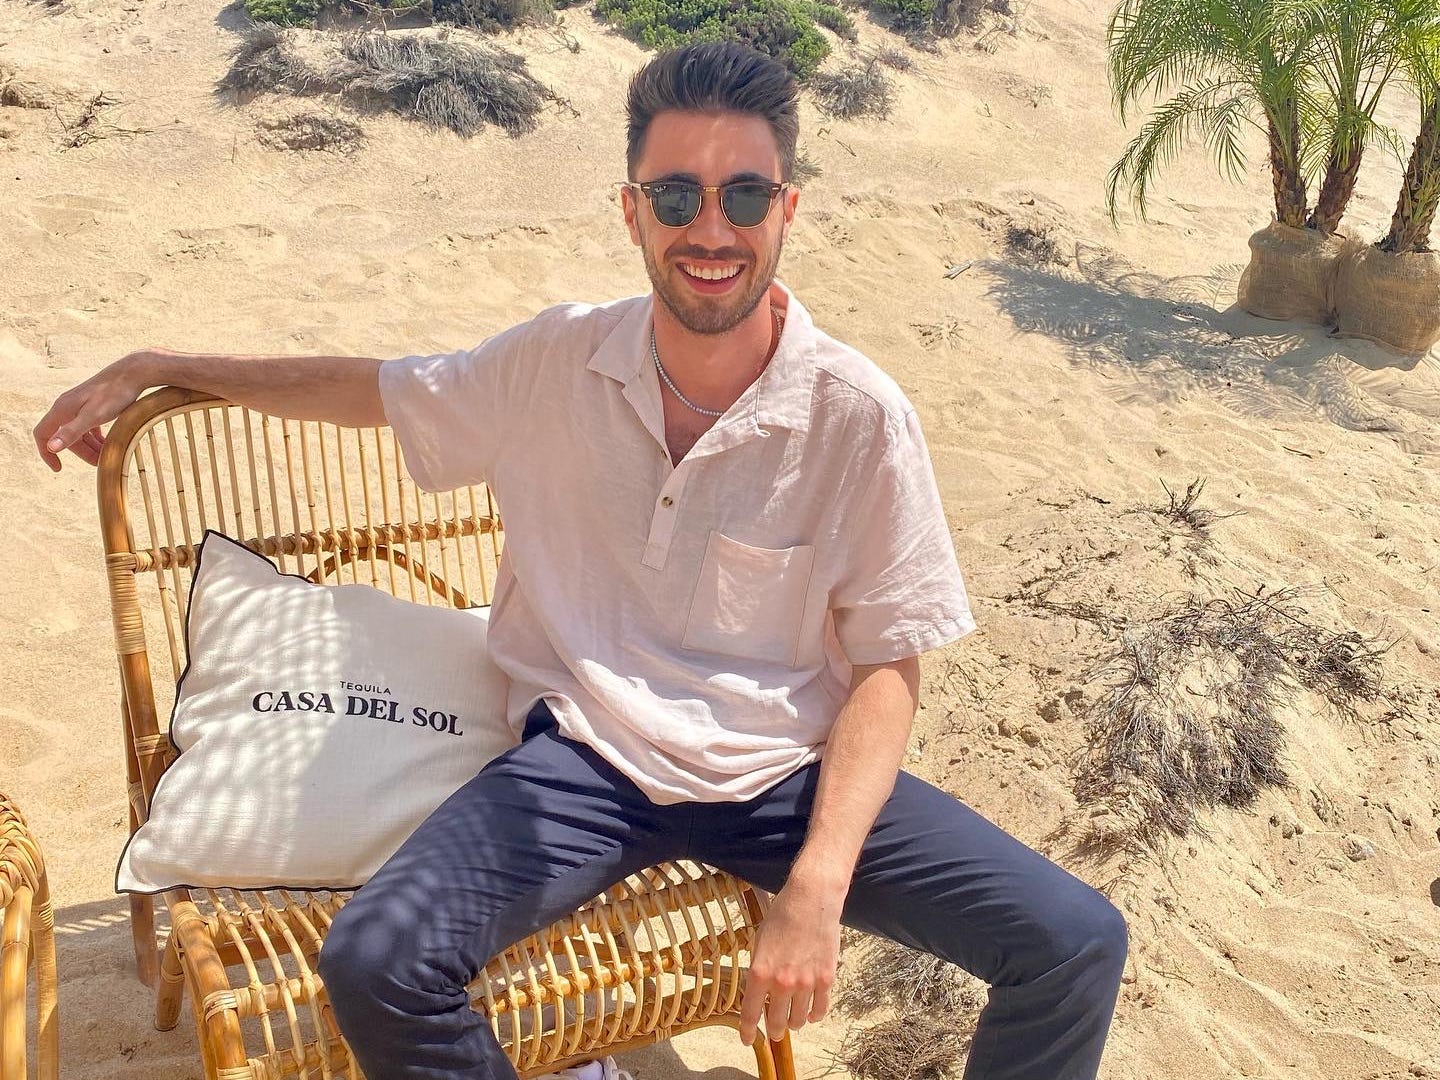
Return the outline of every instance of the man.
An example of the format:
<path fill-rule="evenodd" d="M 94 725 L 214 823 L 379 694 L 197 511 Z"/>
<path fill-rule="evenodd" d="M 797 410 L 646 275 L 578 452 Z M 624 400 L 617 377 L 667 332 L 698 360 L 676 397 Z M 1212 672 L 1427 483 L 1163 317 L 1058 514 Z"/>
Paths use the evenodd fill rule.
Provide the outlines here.
<path fill-rule="evenodd" d="M 512 681 L 510 720 L 524 736 L 430 816 L 334 921 L 319 962 L 340 1024 L 370 1080 L 514 1077 L 486 1022 L 470 1008 L 464 986 L 492 956 L 634 871 L 659 861 L 686 857 L 723 868 L 775 895 L 757 937 L 743 998 L 741 1036 L 750 1045 L 761 1021 L 773 1039 L 827 1013 L 843 922 L 958 963 L 993 985 L 966 1067 L 970 1080 L 1077 1080 L 1096 1076 L 1127 951 L 1124 919 L 1100 894 L 939 790 L 898 769 L 916 706 L 920 654 L 974 629 L 916 413 L 896 385 L 868 360 L 824 334 L 774 272 L 795 213 L 796 84 L 781 66 L 737 44 L 704 44 L 659 55 L 631 81 L 624 219 L 644 258 L 654 292 L 604 305 L 561 304 L 462 353 L 397 359 L 187 356 L 154 349 L 130 355 L 60 398 L 34 434 L 52 469 L 65 446 L 93 464 L 105 423 L 147 386 L 182 383 L 279 415 L 395 428 L 413 478 L 427 490 L 489 480 L 504 510 L 508 541 L 492 615 L 491 650 Z"/>

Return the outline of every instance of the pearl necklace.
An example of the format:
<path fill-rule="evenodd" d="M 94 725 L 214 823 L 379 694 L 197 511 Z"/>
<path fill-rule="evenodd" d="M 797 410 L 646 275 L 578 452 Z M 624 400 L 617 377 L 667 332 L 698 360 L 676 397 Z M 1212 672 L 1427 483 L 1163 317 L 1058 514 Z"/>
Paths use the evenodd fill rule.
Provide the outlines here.
<path fill-rule="evenodd" d="M 704 408 L 692 402 L 680 392 L 662 365 L 659 357 L 652 323 L 651 346 L 652 360 L 663 382 L 680 402 L 697 413 L 714 418 L 724 415 L 726 410 L 715 410 Z M 775 327 L 777 342 L 782 330 L 782 321 L 777 310 L 772 306 L 771 311 Z"/>

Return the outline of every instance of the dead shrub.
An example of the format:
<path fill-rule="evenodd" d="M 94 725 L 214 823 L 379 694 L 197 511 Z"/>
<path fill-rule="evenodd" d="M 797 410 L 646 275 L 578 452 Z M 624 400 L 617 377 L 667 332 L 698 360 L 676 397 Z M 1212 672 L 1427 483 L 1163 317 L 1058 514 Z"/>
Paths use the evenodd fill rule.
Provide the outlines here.
<path fill-rule="evenodd" d="M 893 109 L 893 86 L 877 59 L 873 58 L 866 62 L 851 65 L 834 72 L 822 72 L 811 78 L 810 85 L 821 112 L 830 117 L 848 119 L 867 116 L 884 119 Z"/>
<path fill-rule="evenodd" d="M 398 112 L 464 136 L 473 135 L 489 122 L 514 135 L 534 129 L 543 104 L 555 96 L 528 73 L 524 58 L 505 50 L 469 42 L 387 33 L 353 32 L 337 37 L 263 25 L 248 29 L 232 55 L 232 66 L 217 87 L 221 92 L 249 90 L 286 91 L 299 94 L 335 93 L 352 100 L 382 104 Z"/>
<path fill-rule="evenodd" d="M 922 1014 L 902 1015 L 868 1027 L 851 1029 L 834 1058 L 853 1076 L 865 1080 L 945 1080 L 958 1074 L 973 1036 L 957 1029 L 953 1018 Z"/>
<path fill-rule="evenodd" d="M 875 51 L 872 58 L 895 71 L 909 71 L 913 66 L 913 61 L 910 55 L 903 50 L 892 46 L 883 46 Z"/>
<path fill-rule="evenodd" d="M 1278 714 L 1301 687 L 1314 692 L 1340 711 L 1353 715 L 1356 703 L 1381 697 L 1381 659 L 1389 647 L 1353 631 L 1334 633 L 1315 625 L 1298 601 L 1302 591 L 1291 587 L 1268 595 L 1236 593 L 1237 599 L 1188 597 L 1153 618 L 1124 625 L 1117 647 L 1090 670 L 1086 681 L 1101 680 L 1106 687 L 1086 715 L 1087 750 L 1074 787 L 1079 803 L 1101 808 L 1079 846 L 1085 854 L 1102 857 L 1124 850 L 1139 855 L 1161 852 L 1171 839 L 1209 836 L 1198 815 L 1215 807 L 1249 808 L 1264 788 L 1289 785 L 1281 759 L 1287 735 Z"/>
<path fill-rule="evenodd" d="M 1039 265 L 1054 263 L 1067 263 L 1067 259 L 1060 254 L 1059 242 L 1051 226 L 1044 224 L 1024 224 L 1012 221 L 1006 228 L 1005 249 L 1010 256 L 1024 262 Z"/>
<path fill-rule="evenodd" d="M 793 180 L 798 184 L 803 185 L 820 176 L 822 172 L 820 165 L 812 158 L 806 148 L 801 148 L 797 153 L 793 170 Z"/>
<path fill-rule="evenodd" d="M 851 948 L 845 959 L 844 978 L 839 981 L 833 1000 L 836 1010 L 852 1017 L 861 1017 L 882 1008 L 891 1008 L 906 1014 L 925 1011 L 952 1017 L 979 1011 L 984 1002 L 984 985 L 956 965 L 882 937 L 867 935 Z"/>

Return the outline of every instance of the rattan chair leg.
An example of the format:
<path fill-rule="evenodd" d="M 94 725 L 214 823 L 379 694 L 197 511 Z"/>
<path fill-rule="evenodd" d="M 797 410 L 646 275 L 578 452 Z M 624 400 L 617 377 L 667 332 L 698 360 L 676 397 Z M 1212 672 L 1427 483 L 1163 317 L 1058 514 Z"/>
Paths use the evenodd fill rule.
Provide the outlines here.
<path fill-rule="evenodd" d="M 756 1056 L 758 1076 L 759 1080 L 776 1080 L 776 1064 L 770 1041 L 762 1031 L 757 1034 L 753 1047 Z"/>
<path fill-rule="evenodd" d="M 161 959 L 155 1009 L 154 1023 L 157 1030 L 165 1031 L 172 1030 L 178 1023 L 181 1010 L 184 987 L 184 977 L 183 962 L 179 954 L 176 936 L 172 934 L 168 939 Z"/>
<path fill-rule="evenodd" d="M 781 1040 L 774 1044 L 772 1048 L 778 1080 L 795 1080 L 795 1072 L 793 1056 L 793 1047 L 789 1031 L 787 1031 Z"/>
<path fill-rule="evenodd" d="M 54 930 L 54 917 L 46 880 L 42 877 L 33 930 L 36 971 L 37 1053 L 37 1080 L 59 1080 L 59 1029 L 57 1013 L 58 978 Z"/>
<path fill-rule="evenodd" d="M 171 935 L 177 960 L 185 976 L 184 986 L 189 993 L 209 1080 L 226 1075 L 249 1075 L 236 1071 L 248 1069 L 248 1059 L 238 1014 L 239 1001 L 206 920 L 192 901 L 184 900 L 170 904 Z M 166 957 L 172 951 L 167 943 Z"/>
<path fill-rule="evenodd" d="M 132 934 L 136 959 L 136 973 L 141 982 L 148 987 L 154 988 L 158 974 L 160 949 L 156 945 L 153 897 L 131 893 L 130 901 Z M 132 826 L 132 836 L 134 829 L 139 826 Z"/>
<path fill-rule="evenodd" d="M 30 921 L 32 894 L 28 886 L 23 885 L 14 891 L 13 897 L 4 911 L 3 931 L 0 935 L 0 1080 L 23 1080 L 27 1077 L 26 1050 L 28 1012 L 27 1005 L 27 983 L 30 955 Z"/>

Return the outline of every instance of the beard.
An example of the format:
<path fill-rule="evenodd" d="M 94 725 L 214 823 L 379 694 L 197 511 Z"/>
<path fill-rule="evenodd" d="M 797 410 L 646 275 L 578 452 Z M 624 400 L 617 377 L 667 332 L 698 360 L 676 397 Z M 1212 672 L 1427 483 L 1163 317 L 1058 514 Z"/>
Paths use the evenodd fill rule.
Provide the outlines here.
<path fill-rule="evenodd" d="M 687 256 L 743 262 L 739 276 L 743 279 L 732 293 L 723 296 L 709 297 L 694 292 L 678 277 L 684 273 L 673 265 L 666 271 L 657 264 L 649 238 L 643 225 L 641 229 L 642 249 L 647 272 L 657 297 L 682 326 L 691 332 L 702 335 L 717 335 L 729 332 L 751 315 L 768 292 L 774 278 L 781 252 L 781 241 L 764 253 L 764 263 L 757 265 L 739 251 L 703 252 L 690 248 L 674 258 L 679 259 Z"/>

